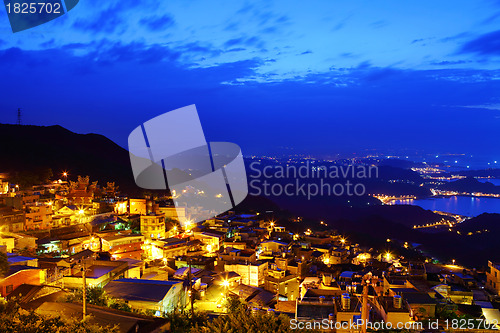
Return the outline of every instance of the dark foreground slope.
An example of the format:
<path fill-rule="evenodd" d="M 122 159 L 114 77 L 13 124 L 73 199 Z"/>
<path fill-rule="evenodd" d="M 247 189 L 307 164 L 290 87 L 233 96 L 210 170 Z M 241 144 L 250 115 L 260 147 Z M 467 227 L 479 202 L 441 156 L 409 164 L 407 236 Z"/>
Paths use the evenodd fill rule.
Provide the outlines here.
<path fill-rule="evenodd" d="M 52 170 L 54 179 L 61 178 L 62 171 L 67 170 L 73 180 L 78 175 L 89 175 L 93 181 L 97 180 L 102 186 L 108 181 L 115 181 L 122 190 L 133 192 L 141 191 L 134 182 L 127 151 L 102 135 L 94 134 L 80 134 L 74 133 L 60 126 L 41 126 L 0 124 L 0 172 L 9 172 L 12 178 L 29 183 L 44 180 L 48 169 Z"/>

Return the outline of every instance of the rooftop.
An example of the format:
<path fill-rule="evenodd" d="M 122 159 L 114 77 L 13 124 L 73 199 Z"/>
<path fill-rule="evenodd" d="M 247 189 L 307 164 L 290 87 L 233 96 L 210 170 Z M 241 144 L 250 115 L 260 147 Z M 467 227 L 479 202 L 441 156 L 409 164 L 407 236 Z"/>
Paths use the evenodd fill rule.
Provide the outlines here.
<path fill-rule="evenodd" d="M 171 288 L 182 288 L 182 281 L 174 280 L 167 281 L 157 280 L 129 279 L 119 279 L 109 282 L 104 288 L 105 290 L 110 296 L 130 301 L 136 301 L 159 302 L 163 300 Z"/>

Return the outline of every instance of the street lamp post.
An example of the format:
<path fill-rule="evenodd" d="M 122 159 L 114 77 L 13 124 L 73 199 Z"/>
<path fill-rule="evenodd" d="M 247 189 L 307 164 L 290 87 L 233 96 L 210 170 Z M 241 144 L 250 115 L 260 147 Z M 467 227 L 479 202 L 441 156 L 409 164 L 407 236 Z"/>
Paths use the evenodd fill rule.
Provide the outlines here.
<path fill-rule="evenodd" d="M 86 318 L 87 310 L 86 291 L 86 272 L 85 263 L 82 263 L 83 265 L 82 269 L 81 267 L 82 274 L 83 292 L 82 291 L 83 297 L 82 298 L 83 307 L 82 312 L 83 310 L 83 322 Z"/>

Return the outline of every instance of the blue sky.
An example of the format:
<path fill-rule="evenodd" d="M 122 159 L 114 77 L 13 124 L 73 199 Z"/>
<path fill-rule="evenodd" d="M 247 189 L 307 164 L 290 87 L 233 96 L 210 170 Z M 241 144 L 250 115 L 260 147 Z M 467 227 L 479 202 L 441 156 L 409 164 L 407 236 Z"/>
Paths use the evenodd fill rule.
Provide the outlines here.
<path fill-rule="evenodd" d="M 128 133 L 139 124 L 166 111 L 193 103 L 197 105 L 207 138 L 212 141 L 230 141 L 238 143 L 246 154 L 293 152 L 326 155 L 342 152 L 375 149 L 380 151 L 409 149 L 432 153 L 459 152 L 498 156 L 500 114 L 500 1 L 274 1 L 111 1 L 81 0 L 77 7 L 59 19 L 23 32 L 12 34 L 5 11 L 0 9 L 0 122 L 15 123 L 17 107 L 22 107 L 24 123 L 40 125 L 60 124 L 79 133 L 102 133 L 125 147 Z"/>

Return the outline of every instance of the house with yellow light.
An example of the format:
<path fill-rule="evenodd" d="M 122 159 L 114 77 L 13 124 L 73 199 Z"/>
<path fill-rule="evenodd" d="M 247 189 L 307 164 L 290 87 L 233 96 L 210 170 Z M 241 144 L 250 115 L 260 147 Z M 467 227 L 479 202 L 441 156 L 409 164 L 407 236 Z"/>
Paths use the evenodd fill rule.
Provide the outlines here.
<path fill-rule="evenodd" d="M 132 308 L 138 310 L 151 310 L 158 316 L 176 311 L 183 311 L 187 303 L 187 293 L 182 281 L 178 280 L 172 280 L 168 281 L 158 280 L 128 279 L 125 278 L 112 281 L 104 287 L 106 294 L 114 298 L 124 300 Z"/>
<path fill-rule="evenodd" d="M 165 238 L 165 232 L 166 234 L 165 225 L 165 215 L 162 213 L 148 213 L 150 214 L 140 216 L 140 220 L 141 234 L 145 236 L 145 238 L 150 239 L 161 239 Z"/>
<path fill-rule="evenodd" d="M 47 204 L 43 204 L 39 205 L 26 205 L 26 213 L 25 230 L 44 230 L 52 228 L 52 206 Z"/>
<path fill-rule="evenodd" d="M 208 252 L 217 252 L 219 249 L 224 239 L 224 235 L 223 233 L 219 233 L 211 230 L 211 231 L 194 232 L 193 234 L 193 238 L 202 242 L 203 246 L 203 250 L 207 251 Z"/>

